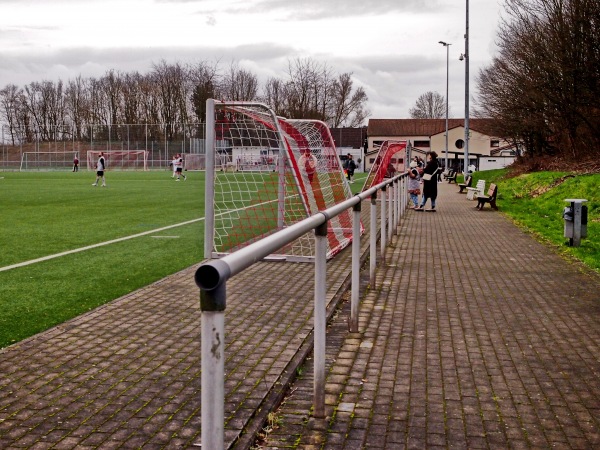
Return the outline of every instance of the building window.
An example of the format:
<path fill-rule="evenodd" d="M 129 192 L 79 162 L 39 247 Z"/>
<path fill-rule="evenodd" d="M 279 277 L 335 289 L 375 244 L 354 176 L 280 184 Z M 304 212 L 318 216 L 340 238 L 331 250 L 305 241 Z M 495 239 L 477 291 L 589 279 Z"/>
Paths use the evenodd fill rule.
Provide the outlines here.
<path fill-rule="evenodd" d="M 500 141 L 498 140 L 491 140 L 490 142 L 490 146 L 493 147 L 499 147 L 500 145 Z"/>
<path fill-rule="evenodd" d="M 384 141 L 378 140 L 374 140 L 373 142 L 373 146 L 380 146 L 382 145 Z"/>
<path fill-rule="evenodd" d="M 465 148 L 464 147 L 464 140 L 462 139 L 458 139 L 455 143 L 455 147 L 459 149 Z"/>
<path fill-rule="evenodd" d="M 421 141 L 415 140 L 414 143 L 414 147 L 429 148 L 430 146 L 430 141 L 422 140 Z"/>
<path fill-rule="evenodd" d="M 374 164 L 375 158 L 370 158 L 369 161 L 372 166 L 373 162 Z"/>

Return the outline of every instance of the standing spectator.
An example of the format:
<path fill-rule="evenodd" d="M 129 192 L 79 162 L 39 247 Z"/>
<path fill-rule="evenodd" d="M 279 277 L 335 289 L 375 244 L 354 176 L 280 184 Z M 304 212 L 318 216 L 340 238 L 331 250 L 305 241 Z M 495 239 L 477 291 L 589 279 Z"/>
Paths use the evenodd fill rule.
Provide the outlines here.
<path fill-rule="evenodd" d="M 78 170 L 79 164 L 79 160 L 77 156 L 75 156 L 73 162 L 73 172 L 77 172 Z"/>
<path fill-rule="evenodd" d="M 438 183 L 436 173 L 438 172 L 439 168 L 437 160 L 437 153 L 433 151 L 427 153 L 427 163 L 424 169 L 423 182 L 423 196 L 419 208 L 414 209 L 418 211 L 423 211 L 428 198 L 431 199 L 431 208 L 426 211 L 435 212 L 436 210 L 436 202 L 438 187 Z"/>
<path fill-rule="evenodd" d="M 183 175 L 183 159 L 181 155 L 182 154 L 177 154 L 175 159 L 174 164 L 176 168 L 176 181 L 180 181 L 180 178 L 182 175 L 185 182 L 187 176 Z"/>
<path fill-rule="evenodd" d="M 95 183 L 91 184 L 96 187 L 98 184 L 99 179 L 102 179 L 102 187 L 106 187 L 104 172 L 105 170 L 106 164 L 103 152 L 100 152 L 99 159 L 98 157 L 97 165 L 96 169 L 97 175 Z"/>
<path fill-rule="evenodd" d="M 408 174 L 409 178 L 407 187 L 414 209 L 418 209 L 419 201 L 419 195 L 421 194 L 420 187 L 420 176 L 417 167 L 418 165 L 416 161 L 412 161 L 410 164 L 410 169 Z"/>
<path fill-rule="evenodd" d="M 353 175 L 356 168 L 356 164 L 353 159 L 353 156 L 350 154 L 348 154 L 347 170 L 348 178 L 349 183 L 353 183 L 352 178 Z"/>

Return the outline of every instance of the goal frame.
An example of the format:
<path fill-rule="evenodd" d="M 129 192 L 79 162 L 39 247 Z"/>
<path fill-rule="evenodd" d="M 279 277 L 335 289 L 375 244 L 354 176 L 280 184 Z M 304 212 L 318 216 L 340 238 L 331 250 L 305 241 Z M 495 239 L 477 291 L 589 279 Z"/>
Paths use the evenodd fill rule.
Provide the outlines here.
<path fill-rule="evenodd" d="M 96 163 L 100 154 L 103 153 L 106 159 L 106 168 L 109 170 L 139 170 L 148 171 L 148 160 L 149 150 L 88 150 L 86 155 L 87 165 L 87 170 L 92 171 L 96 171 Z M 143 155 L 142 164 L 142 168 L 134 167 L 128 167 L 111 164 L 111 156 L 116 156 L 119 155 Z"/>
<path fill-rule="evenodd" d="M 362 190 L 365 191 L 382 182 L 385 178 L 389 178 L 388 173 L 388 168 L 392 163 L 393 157 L 399 153 L 403 153 L 403 162 L 404 168 L 406 168 L 408 156 L 408 145 L 407 141 L 401 140 L 386 140 L 381 145 L 375 159 L 374 163 L 372 164 Z M 393 170 L 397 170 L 396 166 Z"/>
<path fill-rule="evenodd" d="M 208 99 L 206 105 L 206 168 L 204 257 L 208 259 L 219 258 L 235 250 L 349 198 L 352 194 L 328 127 L 324 122 L 309 120 L 290 120 L 277 116 L 269 106 L 263 103 L 226 101 Z M 221 248 L 221 239 L 229 233 L 220 234 L 223 217 L 240 210 L 230 206 L 222 209 L 215 203 L 215 198 L 232 191 L 228 190 L 226 173 L 230 171 L 240 175 L 270 173 L 267 192 L 271 192 L 275 207 L 270 208 L 268 214 L 273 226 L 255 234 L 249 233 L 231 234 L 241 238 L 235 247 Z M 348 212 L 332 219 L 328 225 L 328 259 L 350 244 L 352 239 L 352 214 Z M 294 261 L 314 261 L 314 241 L 306 234 L 297 243 L 274 253 L 267 259 Z M 240 171 L 235 159 L 248 149 L 256 156 L 264 153 L 276 161 L 273 170 Z M 247 225 L 238 225 L 238 230 L 244 230 Z M 307 166 L 310 161 L 312 170 Z"/>
<path fill-rule="evenodd" d="M 57 171 L 66 170 L 73 167 L 73 162 L 75 157 L 79 158 L 78 157 L 79 152 L 75 150 L 68 151 L 51 151 L 53 152 L 46 151 L 42 152 L 34 151 L 30 151 L 22 152 L 20 166 L 19 171 Z M 52 167 L 50 166 L 42 166 L 35 168 L 24 168 L 23 166 L 28 164 L 27 159 L 27 155 L 45 155 L 56 156 L 61 155 L 68 156 L 69 159 L 64 159 L 60 161 L 65 164 L 59 166 Z M 51 157 L 50 159 L 45 162 L 51 162 Z M 36 161 L 40 163 L 40 160 Z"/>

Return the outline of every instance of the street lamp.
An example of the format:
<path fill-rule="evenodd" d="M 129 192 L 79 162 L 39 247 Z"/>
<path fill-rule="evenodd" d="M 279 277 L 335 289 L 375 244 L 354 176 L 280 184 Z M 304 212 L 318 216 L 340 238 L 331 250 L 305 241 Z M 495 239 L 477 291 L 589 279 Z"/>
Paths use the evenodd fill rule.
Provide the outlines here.
<path fill-rule="evenodd" d="M 469 0 L 466 0 L 466 22 L 465 43 L 465 52 L 459 56 L 459 60 L 465 61 L 465 126 L 464 124 L 465 130 L 464 163 L 464 175 L 466 179 L 468 171 L 469 161 L 469 89 L 469 18 Z"/>
<path fill-rule="evenodd" d="M 445 128 L 445 170 L 448 171 L 448 116 L 449 110 L 448 106 L 449 84 L 449 47 L 451 44 L 443 41 L 439 41 L 439 43 L 446 47 L 447 53 L 447 66 L 446 89 L 446 105 Z"/>

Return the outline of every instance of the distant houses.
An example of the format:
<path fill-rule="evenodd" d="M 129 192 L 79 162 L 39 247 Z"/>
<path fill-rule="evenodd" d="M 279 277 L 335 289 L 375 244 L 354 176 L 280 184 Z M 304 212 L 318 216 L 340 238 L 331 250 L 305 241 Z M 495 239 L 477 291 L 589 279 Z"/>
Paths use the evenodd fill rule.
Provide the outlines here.
<path fill-rule="evenodd" d="M 395 140 L 411 142 L 412 154 L 424 156 L 430 149 L 437 153 L 441 163 L 444 164 L 446 158 L 445 119 L 370 119 L 367 128 L 331 128 L 332 135 L 341 155 L 352 153 L 355 159 L 362 158 L 364 170 L 368 170 L 375 159 L 379 148 L 385 140 Z M 506 167 L 516 159 L 516 149 L 513 145 L 493 135 L 493 123 L 488 119 L 471 119 L 469 125 L 469 162 L 479 170 L 486 170 Z M 464 119 L 448 119 L 448 167 L 459 169 L 463 169 L 465 137 Z M 400 166 L 405 161 L 396 161 Z"/>

